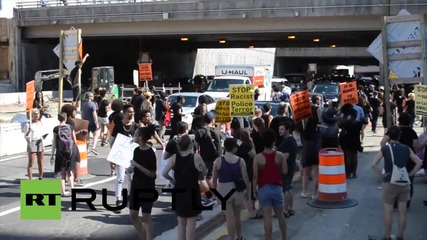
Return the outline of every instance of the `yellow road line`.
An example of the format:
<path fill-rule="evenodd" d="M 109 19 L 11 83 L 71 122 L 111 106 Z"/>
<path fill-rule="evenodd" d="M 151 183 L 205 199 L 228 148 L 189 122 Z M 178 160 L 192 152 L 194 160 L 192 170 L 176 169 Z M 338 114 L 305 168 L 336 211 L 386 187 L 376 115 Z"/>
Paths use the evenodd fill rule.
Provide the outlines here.
<path fill-rule="evenodd" d="M 228 236 L 227 227 L 225 222 L 224 225 L 224 226 L 219 229 L 215 235 L 214 234 L 211 240 L 215 240 L 219 239 L 223 236 Z M 240 215 L 242 223 L 249 219 L 249 211 L 245 209 L 243 211 L 242 209 L 241 215 Z"/>

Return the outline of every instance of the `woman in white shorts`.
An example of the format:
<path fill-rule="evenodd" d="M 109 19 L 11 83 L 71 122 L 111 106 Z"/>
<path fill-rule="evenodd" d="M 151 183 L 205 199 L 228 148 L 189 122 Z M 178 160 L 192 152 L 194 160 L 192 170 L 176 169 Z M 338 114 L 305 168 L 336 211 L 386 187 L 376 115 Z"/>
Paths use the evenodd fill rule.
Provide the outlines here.
<path fill-rule="evenodd" d="M 251 196 L 251 188 L 247 187 L 243 190 L 239 191 L 236 181 L 244 182 L 245 186 L 250 186 L 250 184 L 247 173 L 245 161 L 241 158 L 235 155 L 238 148 L 237 140 L 233 138 L 227 138 L 224 142 L 225 154 L 215 160 L 213 167 L 213 181 L 212 179 L 213 188 L 217 190 L 223 197 L 225 196 L 234 189 L 236 190 L 226 202 L 226 206 L 222 206 L 225 212 L 227 224 L 228 235 L 230 240 L 242 239 L 241 232 L 241 220 L 240 215 L 242 207 L 244 203 L 245 197 Z"/>

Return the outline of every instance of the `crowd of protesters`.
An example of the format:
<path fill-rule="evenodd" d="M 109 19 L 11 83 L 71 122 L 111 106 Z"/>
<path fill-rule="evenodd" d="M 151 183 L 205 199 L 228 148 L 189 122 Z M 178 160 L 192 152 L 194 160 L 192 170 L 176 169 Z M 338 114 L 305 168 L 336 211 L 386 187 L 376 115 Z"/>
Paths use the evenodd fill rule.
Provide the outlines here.
<path fill-rule="evenodd" d="M 140 88 L 134 88 L 134 95 L 128 104 L 118 99 L 113 100 L 107 99 L 105 89 L 99 89 L 96 94 L 92 92 L 85 93 L 87 100 L 82 106 L 82 118 L 89 121 L 89 128 L 76 131 L 74 120 L 77 112 L 74 104 L 65 104 L 58 115 L 59 124 L 54 130 L 52 163 L 63 183 L 62 192 L 63 196 L 71 195 L 65 189 L 65 181 L 72 188 L 79 183 L 78 171 L 80 159 L 75 136 L 82 133 L 92 137 L 91 148 L 88 140 L 88 151 L 92 155 L 98 155 L 96 148 L 100 134 L 101 147 L 113 145 L 118 133 L 132 138 L 140 146 L 135 149 L 131 167 L 127 169 L 110 163 L 111 176 L 116 176 L 115 198 L 117 207 L 123 204 L 122 190 L 126 174 L 133 174 L 130 187 L 130 219 L 141 238 L 153 239 L 151 216 L 152 203 L 138 202 L 134 196 L 138 189 L 155 189 L 156 169 L 156 156 L 152 146 L 158 143 L 165 151 L 163 158 L 168 162 L 162 174 L 170 183 L 164 188 L 183 188 L 187 192 L 177 194 L 176 213 L 178 217 L 178 239 L 194 239 L 196 222 L 200 217 L 200 211 L 194 209 L 192 201 L 196 200 L 198 205 L 208 207 L 217 204 L 216 192 L 224 196 L 233 189 L 238 190 L 224 202 L 229 239 L 242 239 L 240 212 L 245 205 L 253 219 L 264 219 L 265 239 L 272 239 L 272 211 L 278 219 L 282 239 L 286 239 L 286 219 L 296 214 L 293 206 L 294 196 L 292 191 L 294 174 L 299 171 L 302 182 L 301 198 L 317 199 L 319 152 L 321 148 L 341 148 L 344 152 L 346 179 L 358 179 L 358 153 L 363 151 L 363 142 L 367 126 L 371 127 L 372 134 L 377 134 L 378 117 L 385 114 L 384 89 L 370 86 L 366 89 L 359 85 L 357 104 L 347 104 L 340 106 L 337 98 L 322 105 L 321 96 L 315 95 L 310 99 L 312 116 L 300 122 L 294 122 L 288 96 L 275 98 L 278 102 L 277 112 L 273 116 L 271 103 L 267 103 L 256 109 L 254 116 L 233 118 L 230 124 L 215 123 L 215 112 L 208 111 L 202 97 L 195 111 L 192 126 L 182 121 L 184 97 L 177 97 L 177 103 L 168 103 L 166 94 L 162 92 L 145 91 Z M 398 198 L 399 212 L 405 213 L 413 193 L 413 174 L 421 165 L 411 153 L 426 149 L 427 135 L 417 136 L 413 128 L 415 117 L 414 93 L 405 94 L 402 88 L 395 86 L 390 96 L 391 126 L 383 120 L 384 129 L 397 125 L 385 133 L 381 143 L 382 147 L 389 143 L 399 142 L 411 150 L 409 155 L 416 160 L 403 162 L 411 176 L 411 183 L 408 188 L 408 194 Z M 36 157 L 39 165 L 39 179 L 43 178 L 43 161 L 44 147 L 42 141 L 45 133 L 41 129 L 40 116 L 43 104 L 42 94 L 37 92 L 35 108 L 31 111 L 32 123 L 26 126 L 25 131 L 28 142 L 28 175 L 31 180 L 33 162 Z M 165 142 L 165 130 L 168 125 L 172 130 L 169 141 Z M 389 162 L 388 155 L 381 149 L 382 155 L 377 157 L 373 166 L 383 157 Z M 385 238 L 389 239 L 390 227 L 387 222 Z M 398 238 L 403 239 L 404 227 L 400 227 Z M 387 210 L 392 202 L 389 198 L 384 202 Z M 422 151 L 426 169 L 427 151 Z M 143 222 L 137 215 L 142 208 Z M 69 147 L 64 149 L 64 143 L 70 143 Z M 387 211 L 386 221 L 391 217 Z M 191 139 L 189 132 L 195 135 Z M 399 203 L 405 201 L 405 206 Z M 397 127 L 398 135 L 394 132 Z"/>

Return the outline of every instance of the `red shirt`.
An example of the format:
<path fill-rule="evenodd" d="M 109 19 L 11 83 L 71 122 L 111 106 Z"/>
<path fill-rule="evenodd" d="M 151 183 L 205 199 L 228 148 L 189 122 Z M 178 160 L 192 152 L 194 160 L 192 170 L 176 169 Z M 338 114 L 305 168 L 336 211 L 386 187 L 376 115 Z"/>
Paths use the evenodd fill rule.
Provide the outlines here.
<path fill-rule="evenodd" d="M 274 151 L 270 153 L 262 152 L 262 153 L 265 159 L 265 166 L 261 169 L 260 167 L 259 171 L 259 175 L 258 188 L 262 187 L 266 184 L 281 186 L 283 185 L 282 180 L 281 167 L 276 164 L 275 159 L 276 155 L 276 151 Z"/>

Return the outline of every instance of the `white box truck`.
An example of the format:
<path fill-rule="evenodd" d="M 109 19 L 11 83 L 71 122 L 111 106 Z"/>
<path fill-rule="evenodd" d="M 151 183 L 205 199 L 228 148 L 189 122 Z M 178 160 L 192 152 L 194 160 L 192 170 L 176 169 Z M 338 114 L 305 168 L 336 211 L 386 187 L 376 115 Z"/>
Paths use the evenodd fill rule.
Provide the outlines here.
<path fill-rule="evenodd" d="M 221 99 L 225 98 L 229 96 L 229 85 L 241 84 L 244 85 L 254 85 L 258 90 L 260 94 L 257 100 L 270 101 L 271 99 L 271 80 L 273 72 L 272 66 L 241 64 L 239 65 L 235 64 L 229 65 L 217 65 L 215 68 L 215 77 L 211 82 L 206 92 L 208 94 L 213 97 L 217 99 Z"/>

